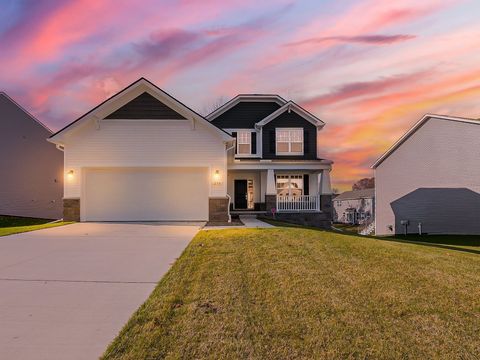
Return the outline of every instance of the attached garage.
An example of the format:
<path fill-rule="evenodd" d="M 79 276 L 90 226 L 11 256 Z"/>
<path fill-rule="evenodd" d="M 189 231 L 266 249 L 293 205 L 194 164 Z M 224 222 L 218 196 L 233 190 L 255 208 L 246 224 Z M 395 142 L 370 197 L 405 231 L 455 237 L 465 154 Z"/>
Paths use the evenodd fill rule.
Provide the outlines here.
<path fill-rule="evenodd" d="M 227 161 L 227 149 L 234 147 L 234 138 L 147 80 L 141 78 L 51 136 L 48 140 L 64 151 L 65 177 L 63 203 L 63 219 L 70 221 L 229 221 L 229 200 L 226 187 Z"/>
<path fill-rule="evenodd" d="M 208 168 L 198 167 L 167 167 L 163 168 L 113 168 L 85 169 L 85 179 L 82 200 L 82 221 L 171 221 L 175 220 L 192 221 L 208 220 L 208 203 L 209 193 Z"/>

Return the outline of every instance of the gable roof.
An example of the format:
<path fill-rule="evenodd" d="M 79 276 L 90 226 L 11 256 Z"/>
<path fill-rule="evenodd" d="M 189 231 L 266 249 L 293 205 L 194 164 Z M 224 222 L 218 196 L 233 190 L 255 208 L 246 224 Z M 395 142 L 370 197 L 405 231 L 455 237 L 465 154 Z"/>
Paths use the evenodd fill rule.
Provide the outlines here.
<path fill-rule="evenodd" d="M 374 188 L 370 188 L 368 189 L 356 190 L 343 192 L 334 198 L 334 201 L 348 200 L 352 200 L 368 198 L 373 198 L 375 194 L 375 190 Z"/>
<path fill-rule="evenodd" d="M 224 104 L 220 107 L 209 114 L 205 117 L 210 121 L 211 121 L 235 106 L 241 102 L 274 102 L 281 106 L 288 102 L 279 95 L 271 94 L 239 94 Z"/>
<path fill-rule="evenodd" d="M 275 111 L 282 106 L 275 102 L 241 101 L 233 107 L 211 120 L 212 123 L 224 129 L 253 129 L 256 123 Z"/>
<path fill-rule="evenodd" d="M 27 115 L 29 117 L 41 126 L 51 134 L 53 133 L 53 131 L 40 121 L 22 106 L 19 104 L 3 91 L 0 91 L 0 96 L 2 96 L 8 101 L 14 105 Z"/>
<path fill-rule="evenodd" d="M 146 91 L 104 118 L 107 119 L 184 119 L 186 118 L 151 95 Z"/>
<path fill-rule="evenodd" d="M 254 126 L 259 129 L 282 114 L 286 111 L 293 111 L 313 124 L 319 128 L 322 128 L 325 124 L 324 122 L 292 101 L 287 101 L 284 105 L 274 112 L 263 119 Z"/>
<path fill-rule="evenodd" d="M 459 122 L 480 125 L 480 121 L 475 119 L 461 117 L 457 117 L 444 115 L 426 114 L 416 123 L 398 140 L 379 158 L 375 162 L 371 167 L 373 169 L 377 168 L 381 163 L 385 160 L 420 128 L 430 119 L 443 120 Z"/>
<path fill-rule="evenodd" d="M 95 118 L 97 119 L 106 117 L 126 104 L 134 99 L 139 95 L 145 92 L 151 95 L 189 120 L 202 122 L 208 127 L 213 130 L 225 141 L 230 141 L 234 139 L 227 133 L 181 102 L 173 97 L 145 78 L 142 77 L 129 85 L 125 88 L 107 99 L 57 132 L 50 136 L 48 140 L 54 143 L 61 143 L 61 137 L 67 132 L 87 121 Z M 130 97 L 135 93 L 140 93 L 132 99 Z M 112 105 L 115 108 L 111 109 Z"/>

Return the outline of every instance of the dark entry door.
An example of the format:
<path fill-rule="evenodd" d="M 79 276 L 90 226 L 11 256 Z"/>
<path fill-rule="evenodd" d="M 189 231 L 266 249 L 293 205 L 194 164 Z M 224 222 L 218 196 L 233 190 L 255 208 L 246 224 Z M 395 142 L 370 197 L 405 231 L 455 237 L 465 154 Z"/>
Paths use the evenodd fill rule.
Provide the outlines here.
<path fill-rule="evenodd" d="M 238 209 L 247 209 L 247 180 L 235 180 L 234 185 L 234 196 L 235 208 Z"/>

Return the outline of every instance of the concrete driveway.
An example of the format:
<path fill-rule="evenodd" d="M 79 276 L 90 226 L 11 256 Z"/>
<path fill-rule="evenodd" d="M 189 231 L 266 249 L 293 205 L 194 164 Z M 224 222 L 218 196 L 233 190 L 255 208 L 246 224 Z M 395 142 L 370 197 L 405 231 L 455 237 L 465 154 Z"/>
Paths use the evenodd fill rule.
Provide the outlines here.
<path fill-rule="evenodd" d="M 70 225 L 0 238 L 0 359 L 97 359 L 118 333 L 134 311 L 145 301 L 160 279 L 170 267 L 199 229 L 199 224 L 189 226 L 181 225 L 96 223 L 79 223 Z"/>

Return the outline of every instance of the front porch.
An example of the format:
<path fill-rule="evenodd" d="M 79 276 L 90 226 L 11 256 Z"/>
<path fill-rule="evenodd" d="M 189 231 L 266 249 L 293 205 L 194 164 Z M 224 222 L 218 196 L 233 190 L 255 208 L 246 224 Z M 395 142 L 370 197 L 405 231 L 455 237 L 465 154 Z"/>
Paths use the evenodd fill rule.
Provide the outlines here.
<path fill-rule="evenodd" d="M 329 168 L 319 168 L 318 164 L 314 167 L 298 167 L 289 169 L 284 167 L 257 169 L 229 169 L 227 176 L 227 192 L 230 198 L 230 214 L 243 214 L 247 213 L 272 217 L 285 220 L 292 220 L 297 223 L 318 226 L 329 226 L 332 217 L 331 194 Z"/>

